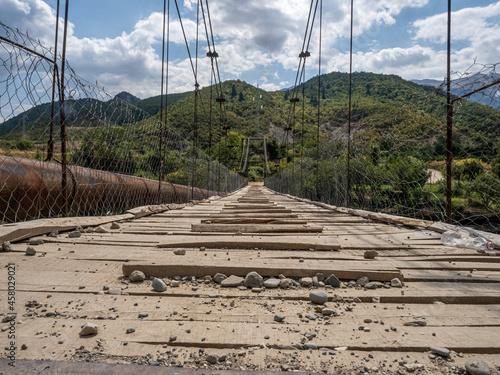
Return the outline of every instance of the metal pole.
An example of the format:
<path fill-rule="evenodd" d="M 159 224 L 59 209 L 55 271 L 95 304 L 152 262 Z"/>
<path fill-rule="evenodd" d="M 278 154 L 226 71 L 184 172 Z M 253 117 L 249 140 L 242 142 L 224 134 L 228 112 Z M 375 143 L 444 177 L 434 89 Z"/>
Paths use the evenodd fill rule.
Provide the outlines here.
<path fill-rule="evenodd" d="M 47 156 L 46 161 L 52 160 L 54 151 L 54 147 L 53 130 L 54 126 L 55 106 L 55 91 L 57 79 L 57 58 L 58 36 L 59 20 L 60 4 L 60 0 L 57 0 L 56 22 L 55 37 L 54 61 L 53 68 L 52 96 L 51 105 L 51 116 L 50 123 L 49 138 L 47 150 Z"/>
<path fill-rule="evenodd" d="M 66 125 L 65 102 L 65 88 L 64 79 L 66 55 L 67 35 L 69 0 L 66 0 L 65 7 L 65 15 L 64 28 L 63 45 L 62 56 L 61 71 L 60 94 L 60 117 L 61 125 L 60 129 L 61 137 L 61 153 L 62 175 L 61 192 L 63 204 L 62 207 L 62 212 L 64 216 L 67 216 L 69 210 L 67 192 L 67 171 L 66 148 Z"/>
<path fill-rule="evenodd" d="M 447 95 L 446 118 L 447 127 L 446 154 L 446 219 L 447 223 L 452 223 L 452 204 L 451 200 L 452 196 L 452 150 L 453 144 L 452 140 L 453 130 L 452 123 L 453 109 L 453 105 L 451 101 L 451 0 L 448 0 L 448 9 L 447 32 Z"/>
<path fill-rule="evenodd" d="M 163 19 L 162 45 L 162 57 L 161 80 L 160 108 L 160 123 L 159 146 L 159 165 L 158 182 L 159 180 L 158 189 L 159 196 L 158 199 L 158 203 L 161 203 L 161 188 L 163 177 L 163 124 L 163 96 L 164 74 L 164 62 L 165 40 L 166 2 L 166 0 L 164 0 Z"/>
<path fill-rule="evenodd" d="M 350 203 L 350 194 L 351 186 L 350 169 L 351 147 L 351 122 L 352 100 L 352 64 L 353 26 L 353 0 L 351 0 L 351 14 L 350 37 L 350 62 L 349 85 L 349 91 L 348 128 L 348 135 L 347 166 L 347 173 L 346 193 L 345 204 L 347 208 Z"/>

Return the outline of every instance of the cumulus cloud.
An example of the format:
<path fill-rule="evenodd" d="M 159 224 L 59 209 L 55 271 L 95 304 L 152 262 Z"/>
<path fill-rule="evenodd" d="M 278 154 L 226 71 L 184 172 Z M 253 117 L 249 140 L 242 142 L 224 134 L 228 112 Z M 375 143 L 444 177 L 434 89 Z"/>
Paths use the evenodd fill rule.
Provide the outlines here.
<path fill-rule="evenodd" d="M 218 0 L 210 3 L 213 28 L 220 60 L 222 79 L 240 79 L 245 76 L 251 83 L 261 83 L 262 87 L 269 90 L 293 85 L 283 77 L 293 77 L 299 59 L 311 0 L 256 0 L 250 1 Z M 354 69 L 359 70 L 398 74 L 406 78 L 443 78 L 443 69 L 445 24 L 446 14 L 439 14 L 407 24 L 412 45 L 379 48 L 379 37 L 383 31 L 402 22 L 401 14 L 405 9 L 431 6 L 430 0 L 356 0 L 354 18 L 355 46 Z M 98 81 L 113 93 L 124 90 L 140 97 L 158 95 L 161 69 L 161 54 L 162 13 L 152 13 L 137 21 L 131 30 L 113 38 L 79 38 L 75 36 L 73 24 L 69 23 L 68 59 L 77 73 L 90 81 Z M 498 18 L 500 11 L 500 0 L 488 6 L 464 8 L 453 13 L 453 23 L 459 26 L 453 28 L 453 39 L 461 42 L 459 49 L 454 50 L 453 61 L 455 70 L 459 70 L 462 64 L 468 65 L 475 56 L 483 62 L 494 63 L 499 56 L 500 36 Z M 350 26 L 350 3 L 342 0 L 324 0 L 323 4 L 322 47 L 324 72 L 348 70 L 348 41 Z M 53 44 L 55 13 L 43 0 L 0 0 L 3 21 L 15 22 L 9 25 L 26 31 L 49 46 Z M 193 89 L 194 80 L 191 66 L 184 45 L 184 38 L 174 9 L 171 18 L 171 55 L 169 85 L 169 92 L 179 92 Z M 180 5 L 187 39 L 193 49 L 196 38 L 196 0 L 184 0 Z M 205 35 L 200 34 L 200 56 L 198 81 L 202 86 L 210 83 L 210 61 L 206 57 Z M 319 21 L 317 17 L 309 49 L 311 56 L 307 64 L 317 64 L 319 44 L 318 35 Z M 202 24 L 199 31 L 205 33 Z M 310 68 L 311 74 L 318 74 Z"/>

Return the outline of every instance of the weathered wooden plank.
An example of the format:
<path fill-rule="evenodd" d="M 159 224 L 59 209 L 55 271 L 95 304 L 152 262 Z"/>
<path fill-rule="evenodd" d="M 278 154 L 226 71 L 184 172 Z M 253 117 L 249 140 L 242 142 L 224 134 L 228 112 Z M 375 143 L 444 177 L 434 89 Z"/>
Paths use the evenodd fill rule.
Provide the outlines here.
<path fill-rule="evenodd" d="M 319 233 L 323 231 L 323 227 L 308 225 L 294 225 L 286 224 L 288 225 L 254 224 L 248 224 L 250 225 L 240 224 L 193 224 L 190 229 L 194 232 L 224 232 L 233 233 L 237 232 L 246 233 L 283 233 L 312 232 Z"/>

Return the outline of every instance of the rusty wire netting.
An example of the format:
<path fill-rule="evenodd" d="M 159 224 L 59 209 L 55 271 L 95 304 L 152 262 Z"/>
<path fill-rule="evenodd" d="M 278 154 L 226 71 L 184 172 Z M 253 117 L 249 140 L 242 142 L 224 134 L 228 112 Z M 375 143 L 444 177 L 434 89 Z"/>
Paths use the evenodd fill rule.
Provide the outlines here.
<path fill-rule="evenodd" d="M 66 140 L 62 141 L 59 95 L 60 82 L 58 73 L 54 74 L 53 51 L 44 47 L 26 34 L 0 23 L 0 222 L 16 221 L 44 217 L 53 217 L 66 213 L 72 215 L 87 215 L 115 213 L 140 205 L 185 202 L 235 190 L 245 183 L 242 178 L 210 158 L 209 156 L 160 122 L 158 118 L 136 107 L 125 98 L 110 95 L 100 85 L 83 80 L 67 65 L 64 84 L 65 92 Z M 66 147 L 67 174 L 62 173 L 62 145 Z M 55 101 L 52 100 L 53 80 L 55 78 Z M 66 176 L 66 189 L 62 188 L 62 176 Z"/>
<path fill-rule="evenodd" d="M 354 73 L 353 78 L 353 93 L 352 126 L 350 142 L 351 151 L 348 158 L 347 101 L 338 104 L 338 112 L 321 114 L 321 138 L 317 160 L 316 146 L 300 150 L 300 123 L 293 130 L 294 139 L 289 141 L 286 152 L 288 163 L 282 163 L 282 170 L 266 180 L 266 185 L 277 191 L 331 204 L 437 221 L 446 221 L 447 194 L 446 177 L 446 91 L 439 85 L 425 88 L 424 94 L 409 97 L 403 92 L 390 94 L 402 96 L 397 109 L 390 107 L 381 116 L 370 113 L 370 96 L 366 94 L 367 87 L 356 86 L 356 80 L 366 73 Z M 454 74 L 452 82 L 453 126 L 453 138 L 451 172 L 451 218 L 453 223 L 500 233 L 500 88 L 498 64 L 486 65 L 475 63 L 465 72 Z M 381 77 L 379 83 L 386 95 L 396 88 L 390 84 L 391 76 Z M 295 151 L 289 144 L 295 142 Z M 423 88 L 415 86 L 415 91 Z"/>

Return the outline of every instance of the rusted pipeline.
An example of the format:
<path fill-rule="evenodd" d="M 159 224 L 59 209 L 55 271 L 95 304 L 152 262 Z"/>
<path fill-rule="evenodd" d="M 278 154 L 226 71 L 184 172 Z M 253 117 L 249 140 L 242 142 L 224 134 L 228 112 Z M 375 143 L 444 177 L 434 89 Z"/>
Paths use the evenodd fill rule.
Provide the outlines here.
<path fill-rule="evenodd" d="M 104 214 L 109 211 L 116 212 L 143 205 L 186 202 L 192 199 L 202 199 L 218 193 L 203 189 L 195 188 L 191 194 L 192 189 L 186 186 L 164 182 L 160 186 L 158 182 L 154 180 L 76 166 L 69 166 L 68 185 L 68 203 L 71 214 L 85 215 L 94 214 Z M 61 192 L 61 181 L 62 173 L 60 164 L 28 159 L 16 158 L 0 155 L 0 221 L 17 221 L 32 218 L 49 217 L 58 215 L 62 213 L 63 199 Z"/>

